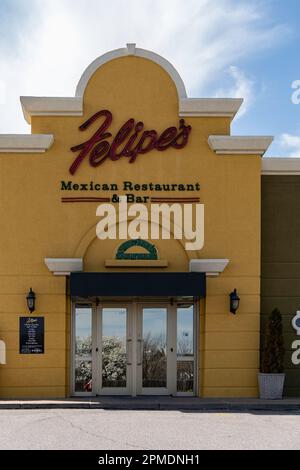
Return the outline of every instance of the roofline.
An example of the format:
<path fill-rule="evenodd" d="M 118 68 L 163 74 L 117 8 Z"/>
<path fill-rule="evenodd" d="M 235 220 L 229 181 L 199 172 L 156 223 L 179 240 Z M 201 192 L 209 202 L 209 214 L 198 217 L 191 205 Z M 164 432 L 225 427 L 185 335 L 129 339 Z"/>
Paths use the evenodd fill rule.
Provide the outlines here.
<path fill-rule="evenodd" d="M 300 158 L 276 157 L 266 157 L 262 159 L 262 175 L 300 175 Z"/>
<path fill-rule="evenodd" d="M 179 117 L 227 117 L 233 119 L 239 110 L 243 102 L 243 98 L 188 98 L 183 80 L 172 64 L 163 57 L 153 52 L 135 47 L 135 44 L 129 44 L 124 48 L 117 49 L 106 53 L 95 60 L 86 68 L 79 81 L 76 90 L 75 97 L 44 97 L 22 96 L 20 98 L 24 117 L 29 125 L 33 116 L 83 116 L 83 98 L 86 87 L 89 81 L 98 68 L 111 61 L 122 57 L 131 56 L 139 57 L 147 59 L 157 64 L 165 70 L 173 81 L 177 90 L 179 101 Z"/>

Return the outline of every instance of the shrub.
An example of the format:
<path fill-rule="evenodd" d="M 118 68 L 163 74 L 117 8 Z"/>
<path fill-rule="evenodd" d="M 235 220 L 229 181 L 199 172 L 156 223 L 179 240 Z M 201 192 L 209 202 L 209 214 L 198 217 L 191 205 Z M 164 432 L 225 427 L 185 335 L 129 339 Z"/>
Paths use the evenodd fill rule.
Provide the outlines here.
<path fill-rule="evenodd" d="M 264 347 L 262 365 L 262 373 L 271 373 L 275 374 L 284 372 L 284 356 L 285 352 L 284 347 L 283 333 L 282 320 L 282 316 L 279 310 L 276 308 L 269 315 Z"/>

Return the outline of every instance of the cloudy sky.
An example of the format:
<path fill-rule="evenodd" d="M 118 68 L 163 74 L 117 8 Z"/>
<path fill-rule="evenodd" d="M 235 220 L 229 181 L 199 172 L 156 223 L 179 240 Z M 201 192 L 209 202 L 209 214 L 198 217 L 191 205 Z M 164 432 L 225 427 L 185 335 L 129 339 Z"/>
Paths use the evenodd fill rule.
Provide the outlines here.
<path fill-rule="evenodd" d="M 129 42 L 135 42 L 138 47 L 152 50 L 170 60 L 182 76 L 190 97 L 245 97 L 245 104 L 232 129 L 233 134 L 253 135 L 258 134 L 273 135 L 277 138 L 267 154 L 271 156 L 300 156 L 300 105 L 292 103 L 292 83 L 300 79 L 300 0 L 112 0 L 108 1 L 100 0 L 0 0 L 0 133 L 30 132 L 22 116 L 19 100 L 19 95 L 54 96 L 73 96 L 81 74 L 88 64 L 98 56 L 112 49 L 123 47 Z"/>

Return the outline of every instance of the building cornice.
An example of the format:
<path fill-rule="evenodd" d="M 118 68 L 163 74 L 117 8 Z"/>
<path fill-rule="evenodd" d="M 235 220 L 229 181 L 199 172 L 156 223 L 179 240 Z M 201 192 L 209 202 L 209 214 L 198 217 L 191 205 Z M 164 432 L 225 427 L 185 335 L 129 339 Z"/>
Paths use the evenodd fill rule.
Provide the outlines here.
<path fill-rule="evenodd" d="M 70 275 L 71 272 L 81 272 L 83 269 L 83 258 L 45 258 L 45 263 L 47 267 L 52 274 L 56 276 L 65 276 Z"/>
<path fill-rule="evenodd" d="M 111 51 L 99 57 L 88 66 L 81 77 L 77 86 L 75 97 L 44 97 L 22 96 L 20 97 L 23 113 L 26 121 L 30 124 L 33 116 L 83 116 L 83 96 L 87 85 L 89 81 L 98 68 L 110 61 L 121 57 L 132 56 L 145 58 L 157 64 L 166 71 L 173 81 L 176 87 L 179 99 L 179 117 L 228 117 L 233 119 L 243 103 L 243 99 L 229 98 L 188 98 L 183 80 L 171 63 L 161 56 L 153 52 L 135 47 L 135 44 L 127 44 L 126 48 L 122 48 Z"/>
<path fill-rule="evenodd" d="M 243 99 L 219 98 L 186 98 L 184 99 L 180 99 L 179 104 L 179 115 L 182 117 L 228 117 L 233 119 L 239 110 L 243 102 Z"/>
<path fill-rule="evenodd" d="M 199 272 L 204 273 L 209 277 L 216 277 L 220 275 L 225 269 L 229 263 L 229 259 L 192 259 L 189 264 L 189 268 L 190 272 Z"/>
<path fill-rule="evenodd" d="M 42 153 L 47 151 L 52 145 L 54 141 L 54 136 L 50 134 L 0 134 L 0 153 Z"/>
<path fill-rule="evenodd" d="M 218 155 L 263 155 L 267 150 L 273 141 L 273 137 L 269 136 L 217 136 L 209 136 L 208 143 L 212 150 Z"/>
<path fill-rule="evenodd" d="M 288 158 L 266 157 L 262 159 L 262 175 L 300 175 L 300 158 Z"/>
<path fill-rule="evenodd" d="M 20 99 L 24 117 L 28 124 L 31 124 L 32 117 L 37 116 L 83 116 L 83 97 L 43 97 L 21 96 Z M 233 119 L 243 103 L 243 99 L 215 98 L 185 98 L 179 100 L 179 117 L 226 117 Z"/>
<path fill-rule="evenodd" d="M 31 118 L 34 116 L 83 116 L 83 99 L 79 97 L 43 97 L 21 96 L 20 99 L 23 113 L 24 117 L 28 124 L 31 124 Z"/>

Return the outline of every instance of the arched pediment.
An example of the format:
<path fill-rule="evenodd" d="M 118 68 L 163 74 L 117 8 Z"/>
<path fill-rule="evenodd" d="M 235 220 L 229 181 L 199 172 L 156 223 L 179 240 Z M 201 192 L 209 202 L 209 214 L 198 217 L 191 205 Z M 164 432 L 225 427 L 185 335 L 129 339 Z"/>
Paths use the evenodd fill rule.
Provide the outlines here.
<path fill-rule="evenodd" d="M 75 96 L 78 98 L 82 98 L 84 94 L 87 85 L 94 73 L 102 66 L 111 61 L 122 57 L 131 56 L 140 57 L 151 61 L 157 64 L 164 69 L 173 81 L 176 87 L 179 99 L 187 98 L 187 95 L 184 83 L 179 74 L 172 64 L 163 57 L 151 51 L 135 47 L 135 44 L 127 44 L 127 47 L 118 49 L 108 52 L 94 60 L 86 69 L 82 75 L 77 86 Z"/>

